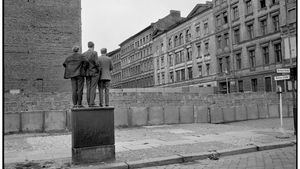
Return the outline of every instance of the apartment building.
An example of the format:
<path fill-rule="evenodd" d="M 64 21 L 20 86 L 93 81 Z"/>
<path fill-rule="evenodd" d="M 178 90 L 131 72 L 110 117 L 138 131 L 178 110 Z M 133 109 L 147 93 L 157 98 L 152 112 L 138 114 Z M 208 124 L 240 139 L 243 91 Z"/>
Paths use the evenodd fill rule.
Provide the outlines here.
<path fill-rule="evenodd" d="M 285 4 L 281 1 L 277 0 L 214 0 L 214 12 L 216 27 L 216 45 L 218 64 L 218 88 L 221 93 L 231 92 L 258 91 L 264 91 L 268 92 L 275 91 L 277 85 L 281 85 L 285 91 L 286 88 L 285 81 L 275 81 L 273 76 L 276 76 L 276 69 L 279 68 L 285 67 L 285 59 L 283 51 L 283 41 L 281 35 L 281 27 L 284 23 L 286 18 L 284 14 L 285 10 L 281 7 Z"/>
<path fill-rule="evenodd" d="M 295 69 L 297 56 L 296 49 L 296 0 L 214 0 L 205 4 L 197 4 L 184 20 L 180 15 L 172 22 L 168 22 L 167 26 L 160 20 L 154 24 L 152 24 L 137 34 L 126 40 L 121 45 L 122 87 L 150 87 L 154 86 L 165 87 L 190 86 L 207 87 L 215 87 L 219 93 L 242 92 L 250 92 L 263 91 L 267 92 L 276 91 L 276 87 L 280 85 L 284 91 L 290 91 L 292 84 L 291 80 L 287 80 L 275 81 L 274 77 L 279 75 L 275 72 L 279 68 L 291 68 Z M 145 69 L 144 65 L 141 61 L 149 61 L 145 63 L 149 69 Z M 151 36 L 147 41 L 147 35 Z M 144 78 L 148 79 L 145 84 Z M 147 47 L 150 51 L 147 53 Z"/>
<path fill-rule="evenodd" d="M 186 86 L 196 86 L 203 87 L 216 86 L 217 84 L 215 80 L 216 72 L 215 46 L 214 39 L 214 28 L 212 4 L 208 2 L 207 4 L 197 4 L 186 18 L 180 22 L 174 25 L 169 29 L 153 37 L 154 59 L 155 86 L 167 87 Z"/>
<path fill-rule="evenodd" d="M 152 39 L 154 34 L 156 34 L 167 29 L 172 25 L 173 25 L 183 19 L 182 18 L 179 11 L 171 10 L 170 14 L 154 23 L 150 24 L 149 26 L 122 42 L 120 46 L 121 66 L 122 72 L 121 78 L 122 80 L 121 84 L 122 88 L 137 88 L 150 87 L 154 86 L 154 75 L 153 52 L 153 46 L 152 48 L 153 41 Z"/>

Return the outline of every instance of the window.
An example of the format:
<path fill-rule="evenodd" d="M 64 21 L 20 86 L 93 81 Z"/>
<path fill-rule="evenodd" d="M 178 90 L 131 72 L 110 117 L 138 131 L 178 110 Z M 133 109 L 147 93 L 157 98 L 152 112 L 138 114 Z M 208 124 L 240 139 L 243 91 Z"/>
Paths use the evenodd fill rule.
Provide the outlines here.
<path fill-rule="evenodd" d="M 235 42 L 236 44 L 240 42 L 240 29 L 238 28 L 239 29 L 235 29 L 234 32 L 234 36 Z"/>
<path fill-rule="evenodd" d="M 199 76 L 202 76 L 202 65 L 198 65 L 198 68 Z"/>
<path fill-rule="evenodd" d="M 243 82 L 244 81 L 240 80 L 238 82 L 238 88 L 239 92 L 243 92 Z"/>
<path fill-rule="evenodd" d="M 250 64 L 250 68 L 254 68 L 256 64 L 255 55 L 255 50 L 250 50 L 249 53 Z"/>
<path fill-rule="evenodd" d="M 175 54 L 175 64 L 176 64 L 180 63 L 179 58 L 179 52 L 178 52 L 176 53 Z"/>
<path fill-rule="evenodd" d="M 265 91 L 267 92 L 271 92 L 272 91 L 271 78 L 272 77 L 265 77 Z"/>
<path fill-rule="evenodd" d="M 264 62 L 265 65 L 269 64 L 269 47 L 268 46 L 264 46 L 263 48 L 262 46 L 262 51 Z"/>
<path fill-rule="evenodd" d="M 239 15 L 238 6 L 234 6 L 236 7 L 233 7 L 233 19 L 235 20 L 239 18 Z"/>
<path fill-rule="evenodd" d="M 197 59 L 200 58 L 201 58 L 201 45 L 199 45 L 201 44 L 197 45 L 197 52 L 198 54 Z"/>
<path fill-rule="evenodd" d="M 253 92 L 257 92 L 257 79 L 251 79 L 251 84 L 252 90 Z"/>
<path fill-rule="evenodd" d="M 207 41 L 205 44 L 205 53 L 206 53 L 210 52 L 208 51 L 209 47 L 209 43 Z"/>
<path fill-rule="evenodd" d="M 187 61 L 193 60 L 192 59 L 192 52 L 191 48 L 188 48 L 187 51 Z"/>
<path fill-rule="evenodd" d="M 272 17 L 273 24 L 274 32 L 279 31 L 279 16 L 277 15 Z"/>
<path fill-rule="evenodd" d="M 193 72 L 192 67 L 189 67 L 188 70 L 188 79 L 191 79 L 189 80 L 193 79 Z"/>
<path fill-rule="evenodd" d="M 288 10 L 288 19 L 287 17 L 288 23 L 296 22 L 296 9 L 294 8 L 295 9 Z"/>
<path fill-rule="evenodd" d="M 252 0 L 248 0 L 247 2 L 246 0 L 246 13 L 247 15 L 253 13 L 252 2 Z"/>
<path fill-rule="evenodd" d="M 191 38 L 191 34 L 189 29 L 187 30 L 186 31 L 186 42 L 189 42 Z"/>
<path fill-rule="evenodd" d="M 222 25 L 221 16 L 219 15 L 216 16 L 216 20 L 217 24 L 216 22 L 217 27 L 221 26 Z"/>
<path fill-rule="evenodd" d="M 173 64 L 173 55 L 169 55 L 169 66 L 172 66 Z"/>
<path fill-rule="evenodd" d="M 200 25 L 197 25 L 196 28 L 196 32 L 199 36 L 200 32 Z"/>
<path fill-rule="evenodd" d="M 254 37 L 254 35 L 253 24 L 249 24 L 247 25 L 248 35 L 249 39 L 253 39 Z"/>
<path fill-rule="evenodd" d="M 220 58 L 218 59 L 219 65 L 219 73 L 222 73 L 223 71 L 223 67 L 222 58 Z"/>
<path fill-rule="evenodd" d="M 228 23 L 228 18 L 226 10 L 223 14 L 223 23 L 226 24 Z"/>
<path fill-rule="evenodd" d="M 240 70 L 242 66 L 241 57 L 241 53 L 237 53 L 236 56 L 236 67 L 239 71 Z"/>
<path fill-rule="evenodd" d="M 157 81 L 159 85 L 160 83 L 160 74 L 157 75 Z"/>
<path fill-rule="evenodd" d="M 262 8 L 266 8 L 266 0 L 260 0 L 260 6 L 261 10 Z"/>
<path fill-rule="evenodd" d="M 156 59 L 157 63 L 157 69 L 159 69 L 159 58 Z"/>
<path fill-rule="evenodd" d="M 274 43 L 275 57 L 276 62 L 281 62 L 282 60 L 282 59 L 281 44 L 279 43 L 275 44 Z"/>
<path fill-rule="evenodd" d="M 261 31 L 262 35 L 266 35 L 267 33 L 267 20 L 265 19 L 263 20 L 261 20 L 260 23 L 261 27 Z"/>
<path fill-rule="evenodd" d="M 228 46 L 229 46 L 229 34 L 227 33 L 225 33 L 224 36 L 225 47 Z"/>
<path fill-rule="evenodd" d="M 164 66 L 164 57 L 162 55 L 161 60 L 161 66 Z"/>
<path fill-rule="evenodd" d="M 180 80 L 180 70 L 177 70 L 176 73 L 176 82 L 179 82 Z"/>
<path fill-rule="evenodd" d="M 180 33 L 179 38 L 179 45 L 183 44 L 183 35 L 184 34 Z"/>
<path fill-rule="evenodd" d="M 225 56 L 226 62 L 226 70 L 228 74 L 230 71 L 230 57 L 228 55 L 226 58 Z"/>
<path fill-rule="evenodd" d="M 208 23 L 204 23 L 204 33 L 205 35 L 208 34 Z"/>
<path fill-rule="evenodd" d="M 210 64 L 208 62 L 206 65 L 206 72 L 208 76 L 210 73 Z"/>
<path fill-rule="evenodd" d="M 172 38 L 169 38 L 169 43 L 168 41 L 169 48 L 172 48 Z"/>
<path fill-rule="evenodd" d="M 174 81 L 174 76 L 173 72 L 169 72 L 170 80 L 171 83 L 175 82 Z"/>
<path fill-rule="evenodd" d="M 162 77 L 162 81 L 161 79 L 163 85 L 165 82 L 165 73 L 163 71 L 161 75 Z"/>
<path fill-rule="evenodd" d="M 178 47 L 178 39 L 179 41 L 178 36 L 175 36 L 174 41 L 175 48 L 177 45 Z"/>
<path fill-rule="evenodd" d="M 272 4 L 272 5 L 279 4 L 279 0 L 271 0 Z"/>
<path fill-rule="evenodd" d="M 220 35 L 218 36 L 217 37 L 217 48 L 221 48 L 221 41 L 222 43 L 221 35 Z"/>
<path fill-rule="evenodd" d="M 185 62 L 184 61 L 184 51 L 182 51 L 184 50 L 180 51 L 180 58 L 179 63 Z"/>

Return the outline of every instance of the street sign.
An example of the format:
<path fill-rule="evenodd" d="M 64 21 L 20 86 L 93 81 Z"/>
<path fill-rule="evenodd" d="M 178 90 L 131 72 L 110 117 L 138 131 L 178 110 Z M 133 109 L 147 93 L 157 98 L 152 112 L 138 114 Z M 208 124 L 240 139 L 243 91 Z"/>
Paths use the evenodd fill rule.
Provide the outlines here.
<path fill-rule="evenodd" d="M 276 72 L 279 73 L 290 73 L 290 68 L 279 68 L 281 69 L 276 69 Z"/>
<path fill-rule="evenodd" d="M 282 80 L 290 79 L 290 75 L 284 75 L 282 76 L 276 76 L 274 77 L 275 81 Z"/>

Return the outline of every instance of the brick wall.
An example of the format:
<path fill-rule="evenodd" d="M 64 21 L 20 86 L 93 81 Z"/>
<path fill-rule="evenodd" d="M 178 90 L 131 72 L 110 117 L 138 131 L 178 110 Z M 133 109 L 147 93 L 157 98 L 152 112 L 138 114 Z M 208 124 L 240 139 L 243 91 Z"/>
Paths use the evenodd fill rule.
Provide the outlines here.
<path fill-rule="evenodd" d="M 4 0 L 4 81 L 5 79 L 4 87 L 5 91 L 13 89 L 18 89 L 26 91 L 68 91 L 70 86 L 63 78 L 63 70 L 62 63 L 67 56 L 71 53 L 71 49 L 74 44 L 81 45 L 81 5 L 80 0 L 57 0 L 53 1 L 35 0 Z"/>

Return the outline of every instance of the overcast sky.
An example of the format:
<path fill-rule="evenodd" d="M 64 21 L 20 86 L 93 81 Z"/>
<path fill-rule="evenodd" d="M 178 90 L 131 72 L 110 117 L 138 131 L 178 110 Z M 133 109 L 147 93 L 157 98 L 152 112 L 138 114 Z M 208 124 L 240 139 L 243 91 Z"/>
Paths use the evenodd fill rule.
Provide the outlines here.
<path fill-rule="evenodd" d="M 87 42 L 92 40 L 95 44 L 95 49 L 99 54 L 101 48 L 106 47 L 109 52 L 118 48 L 119 44 L 131 36 L 137 33 L 151 24 L 151 22 L 155 22 L 159 19 L 169 14 L 169 10 L 177 10 L 181 11 L 181 16 L 186 17 L 193 8 L 199 3 L 205 3 L 206 0 L 84 0 L 81 1 L 82 11 L 82 39 L 83 51 L 87 50 Z"/>

